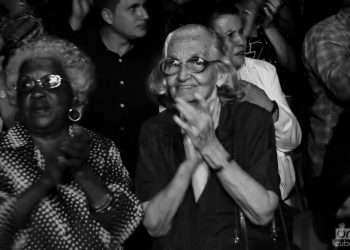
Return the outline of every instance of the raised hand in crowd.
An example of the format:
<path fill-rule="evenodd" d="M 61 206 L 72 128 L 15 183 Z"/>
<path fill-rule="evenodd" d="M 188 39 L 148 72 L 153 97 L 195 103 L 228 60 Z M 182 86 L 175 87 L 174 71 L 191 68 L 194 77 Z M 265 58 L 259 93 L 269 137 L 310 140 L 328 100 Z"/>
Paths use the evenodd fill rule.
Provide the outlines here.
<path fill-rule="evenodd" d="M 84 19 L 89 12 L 91 7 L 92 7 L 93 1 L 94 0 L 72 0 L 72 13 L 69 20 L 70 25 L 73 30 L 78 30 L 80 29 Z"/>

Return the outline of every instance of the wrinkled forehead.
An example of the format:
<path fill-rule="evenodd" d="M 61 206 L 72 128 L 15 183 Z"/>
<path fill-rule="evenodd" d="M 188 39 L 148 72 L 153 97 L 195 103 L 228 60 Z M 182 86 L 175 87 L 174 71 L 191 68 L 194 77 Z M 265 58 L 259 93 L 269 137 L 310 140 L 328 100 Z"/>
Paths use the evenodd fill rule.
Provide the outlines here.
<path fill-rule="evenodd" d="M 165 57 L 171 57 L 179 59 L 186 59 L 190 58 L 194 56 L 198 56 L 208 60 L 216 59 L 217 55 L 217 52 L 215 48 L 215 40 L 211 34 L 208 31 L 200 29 L 188 29 L 172 32 L 168 37 L 165 43 L 164 49 L 164 53 Z"/>

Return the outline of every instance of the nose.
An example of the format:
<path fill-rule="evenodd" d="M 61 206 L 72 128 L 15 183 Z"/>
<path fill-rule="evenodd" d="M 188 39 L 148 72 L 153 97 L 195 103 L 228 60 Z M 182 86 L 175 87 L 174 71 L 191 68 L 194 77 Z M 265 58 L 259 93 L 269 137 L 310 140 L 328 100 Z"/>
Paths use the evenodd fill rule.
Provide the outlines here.
<path fill-rule="evenodd" d="M 44 93 L 45 89 L 44 91 L 41 87 L 38 86 L 36 86 L 32 89 L 31 94 L 31 96 L 34 98 L 41 98 L 45 96 L 45 91 Z"/>
<path fill-rule="evenodd" d="M 138 10 L 138 16 L 145 20 L 149 19 L 149 16 L 147 11 L 145 7 L 140 7 Z"/>
<path fill-rule="evenodd" d="M 246 39 L 244 35 L 239 32 L 237 32 L 233 38 L 233 42 L 235 45 L 244 46 L 245 46 L 246 42 Z"/>
<path fill-rule="evenodd" d="M 185 81 L 190 77 L 190 74 L 186 66 L 186 64 L 181 64 L 180 67 L 178 74 L 177 72 L 177 77 L 180 82 L 184 82 Z"/>

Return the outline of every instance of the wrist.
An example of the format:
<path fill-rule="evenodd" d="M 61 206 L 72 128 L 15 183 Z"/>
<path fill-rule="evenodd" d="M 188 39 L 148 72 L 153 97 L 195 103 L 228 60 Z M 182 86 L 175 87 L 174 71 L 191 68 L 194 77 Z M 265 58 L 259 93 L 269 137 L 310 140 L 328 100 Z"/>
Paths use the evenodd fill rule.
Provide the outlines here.
<path fill-rule="evenodd" d="M 271 32 L 273 32 L 276 28 L 273 22 L 274 21 L 271 21 L 263 25 L 263 29 L 266 34 L 266 35 L 270 33 Z"/>
<path fill-rule="evenodd" d="M 109 193 L 108 193 L 104 195 L 99 201 L 95 203 L 90 205 L 91 208 L 94 212 L 99 213 L 100 213 L 106 210 L 110 210 L 107 208 L 109 208 L 113 200 L 113 196 Z"/>
<path fill-rule="evenodd" d="M 217 172 L 221 172 L 228 164 L 232 159 L 230 155 L 221 144 L 217 139 L 215 141 L 204 148 L 201 153 L 205 161 L 212 170 L 217 173 Z"/>

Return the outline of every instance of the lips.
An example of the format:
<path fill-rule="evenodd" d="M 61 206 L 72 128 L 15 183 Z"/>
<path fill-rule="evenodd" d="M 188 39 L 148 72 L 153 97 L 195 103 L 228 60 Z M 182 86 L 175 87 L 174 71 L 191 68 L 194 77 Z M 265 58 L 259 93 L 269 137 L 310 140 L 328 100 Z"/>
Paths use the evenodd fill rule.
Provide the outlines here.
<path fill-rule="evenodd" d="M 30 105 L 30 109 L 32 112 L 41 113 L 50 111 L 50 105 L 48 103 L 38 102 L 40 103 L 36 102 Z"/>
<path fill-rule="evenodd" d="M 189 89 L 194 88 L 197 86 L 193 84 L 182 84 L 180 85 L 175 86 L 179 89 Z"/>
<path fill-rule="evenodd" d="M 147 28 L 147 24 L 146 23 L 142 23 L 137 25 L 135 26 L 141 29 L 144 30 Z"/>
<path fill-rule="evenodd" d="M 245 53 L 242 49 L 242 51 L 235 52 L 234 55 L 239 56 L 244 56 L 245 54 Z"/>

